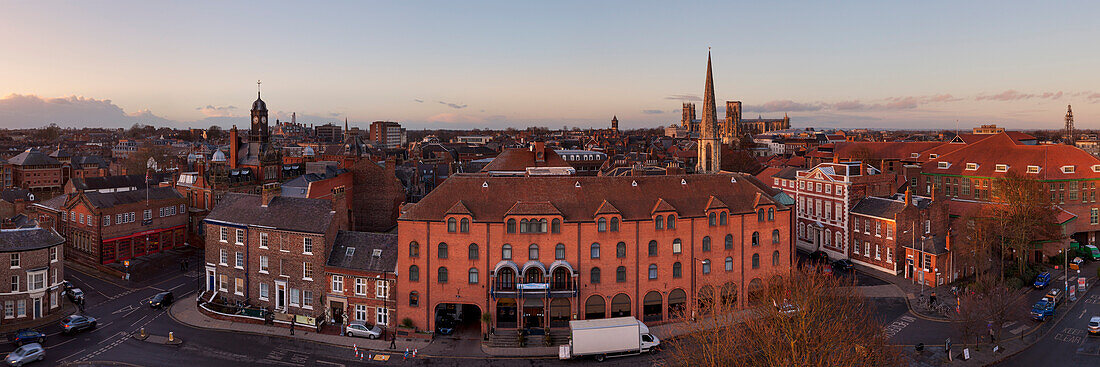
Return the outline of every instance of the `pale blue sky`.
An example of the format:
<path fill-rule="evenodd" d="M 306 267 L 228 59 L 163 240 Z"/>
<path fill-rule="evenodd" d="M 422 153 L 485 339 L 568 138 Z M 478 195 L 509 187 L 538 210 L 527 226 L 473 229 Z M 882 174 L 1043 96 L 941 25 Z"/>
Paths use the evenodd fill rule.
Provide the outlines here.
<path fill-rule="evenodd" d="M 781 116 L 786 111 L 796 126 L 837 127 L 948 127 L 995 123 L 1017 128 L 1060 127 L 1066 104 L 1073 104 L 1079 127 L 1096 128 L 1091 117 L 1100 111 L 1100 73 L 1096 73 L 1099 5 L 1094 1 L 1051 5 L 1010 1 L 845 2 L 838 4 L 783 2 L 502 1 L 498 2 L 197 2 L 5 2 L 0 6 L 0 126 L 41 125 L 55 120 L 63 125 L 128 125 L 136 121 L 243 125 L 259 78 L 269 107 L 283 119 L 295 110 L 305 122 L 396 120 L 411 127 L 602 126 L 615 114 L 626 128 L 665 125 L 679 121 L 680 95 L 701 95 L 707 46 L 713 47 L 717 98 L 743 100 L 749 115 Z"/>

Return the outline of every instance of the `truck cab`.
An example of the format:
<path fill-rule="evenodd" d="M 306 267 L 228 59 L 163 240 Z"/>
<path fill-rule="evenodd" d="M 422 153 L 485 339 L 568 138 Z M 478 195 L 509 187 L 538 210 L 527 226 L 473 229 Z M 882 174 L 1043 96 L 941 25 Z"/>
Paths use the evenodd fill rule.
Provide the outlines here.
<path fill-rule="evenodd" d="M 1100 250 L 1097 246 L 1093 245 L 1085 245 L 1080 249 L 1084 252 L 1084 256 L 1094 261 L 1100 260 Z"/>
<path fill-rule="evenodd" d="M 640 352 L 644 353 L 647 352 L 653 352 L 660 345 L 660 341 L 657 337 L 652 335 L 649 330 L 647 326 L 640 322 L 639 323 L 640 335 L 641 341 L 641 348 Z"/>
<path fill-rule="evenodd" d="M 1032 308 L 1030 313 L 1032 318 L 1038 321 L 1044 321 L 1051 317 L 1053 317 L 1055 313 L 1055 304 L 1046 298 L 1043 298 L 1036 303 Z"/>

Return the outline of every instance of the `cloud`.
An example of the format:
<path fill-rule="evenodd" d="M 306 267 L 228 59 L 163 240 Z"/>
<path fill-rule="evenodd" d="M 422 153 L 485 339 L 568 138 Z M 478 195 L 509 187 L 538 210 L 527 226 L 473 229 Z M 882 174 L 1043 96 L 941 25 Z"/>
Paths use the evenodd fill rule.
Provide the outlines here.
<path fill-rule="evenodd" d="M 671 100 L 692 101 L 701 101 L 702 99 L 700 96 L 692 94 L 675 94 L 673 95 L 667 96 L 663 99 Z"/>
<path fill-rule="evenodd" d="M 436 101 L 439 103 L 455 109 L 462 109 L 468 107 L 468 105 L 464 104 L 459 104 L 441 101 Z"/>
<path fill-rule="evenodd" d="M 822 109 L 822 105 L 815 103 L 800 103 L 789 100 L 776 100 L 774 101 L 770 101 L 758 106 L 751 105 L 745 107 L 745 112 L 792 112 L 815 111 Z"/>
<path fill-rule="evenodd" d="M 424 103 L 424 100 L 419 98 L 414 98 L 413 100 L 418 103 Z"/>
<path fill-rule="evenodd" d="M 641 113 L 648 114 L 661 114 L 665 113 L 665 111 L 656 109 L 646 109 L 641 111 L 643 112 Z"/>
<path fill-rule="evenodd" d="M 53 123 L 63 127 L 84 127 L 89 126 L 112 127 L 128 127 L 136 123 L 161 126 L 175 122 L 158 116 L 147 110 L 140 110 L 129 114 L 109 99 L 98 99 L 79 96 L 73 96 L 57 98 L 46 98 L 35 95 L 11 94 L 0 99 L 0 128 L 19 128 L 44 126 Z"/>
<path fill-rule="evenodd" d="M 1014 90 L 1005 90 L 1007 91 L 992 95 L 980 95 L 974 98 L 978 101 L 983 101 L 987 100 L 992 101 L 1013 101 L 1030 99 L 1035 98 L 1056 100 L 1060 98 L 1065 94 L 1061 91 L 1055 92 L 1031 93 L 1024 93 Z"/>
<path fill-rule="evenodd" d="M 867 106 L 858 100 L 851 100 L 849 101 L 843 101 L 832 104 L 833 109 L 841 111 L 861 110 L 867 108 Z"/>
<path fill-rule="evenodd" d="M 1092 93 L 1087 96 L 1087 99 L 1091 102 L 1095 101 L 1100 100 L 1100 93 Z"/>
<path fill-rule="evenodd" d="M 226 106 L 218 106 L 208 105 L 204 107 L 196 107 L 195 109 L 199 111 L 204 115 L 208 117 L 223 117 L 234 116 L 234 111 L 238 108 L 232 105 Z"/>

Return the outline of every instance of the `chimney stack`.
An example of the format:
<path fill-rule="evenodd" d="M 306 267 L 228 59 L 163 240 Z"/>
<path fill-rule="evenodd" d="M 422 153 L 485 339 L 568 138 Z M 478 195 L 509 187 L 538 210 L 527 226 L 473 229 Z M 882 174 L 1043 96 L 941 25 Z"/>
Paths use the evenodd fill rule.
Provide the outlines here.
<path fill-rule="evenodd" d="M 387 157 L 385 160 L 385 171 L 389 174 L 395 174 L 396 166 L 396 162 L 394 157 Z"/>
<path fill-rule="evenodd" d="M 263 186 L 261 194 L 261 207 L 267 207 L 272 200 L 279 195 L 279 191 L 281 190 L 279 183 L 268 183 Z"/>
<path fill-rule="evenodd" d="M 909 188 L 906 188 L 905 196 L 904 199 L 904 203 L 907 208 L 911 203 L 911 193 Z"/>
<path fill-rule="evenodd" d="M 945 236 L 945 245 L 946 251 L 950 252 L 951 248 L 952 237 L 952 233 L 949 229 L 947 233 Z"/>
<path fill-rule="evenodd" d="M 532 145 L 532 151 L 534 152 L 535 162 L 538 163 L 546 163 L 545 152 L 545 143 L 541 139 L 533 142 Z"/>
<path fill-rule="evenodd" d="M 236 125 L 233 125 L 230 131 L 229 137 L 230 143 L 230 150 L 228 158 L 230 162 L 230 168 L 235 169 L 239 168 L 237 162 L 239 146 L 238 131 Z"/>

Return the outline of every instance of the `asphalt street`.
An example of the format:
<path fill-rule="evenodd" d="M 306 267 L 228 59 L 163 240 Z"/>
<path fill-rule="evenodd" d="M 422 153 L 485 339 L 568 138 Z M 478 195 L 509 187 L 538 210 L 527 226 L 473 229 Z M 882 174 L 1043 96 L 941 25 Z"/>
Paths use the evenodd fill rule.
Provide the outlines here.
<path fill-rule="evenodd" d="M 997 366 L 1100 366 L 1100 336 L 1089 336 L 1087 329 L 1087 323 L 1092 316 L 1100 316 L 1100 287 L 1094 287 L 1070 309 L 1057 309 L 1057 316 L 1061 318 L 1046 335 L 1029 348 Z"/>

